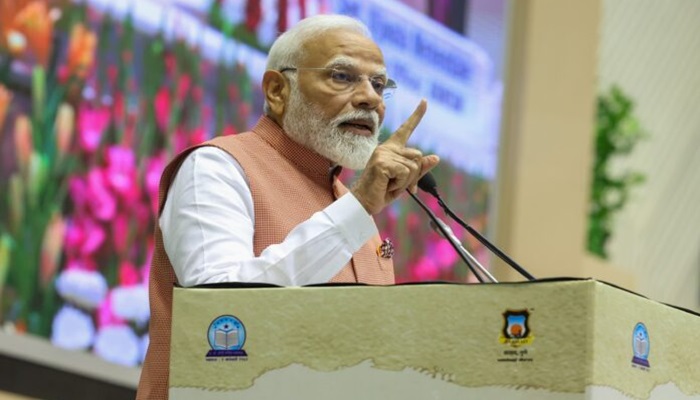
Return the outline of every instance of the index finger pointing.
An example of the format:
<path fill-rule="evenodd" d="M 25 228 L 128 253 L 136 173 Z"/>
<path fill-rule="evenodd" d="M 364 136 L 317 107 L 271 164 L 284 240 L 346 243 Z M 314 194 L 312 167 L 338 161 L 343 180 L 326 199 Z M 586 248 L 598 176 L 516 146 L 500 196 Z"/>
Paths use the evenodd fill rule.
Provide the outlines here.
<path fill-rule="evenodd" d="M 399 144 L 405 146 L 408 140 L 415 129 L 422 119 L 427 109 L 427 103 L 425 99 L 422 99 L 418 106 L 411 115 L 397 130 L 387 141 L 387 142 Z"/>

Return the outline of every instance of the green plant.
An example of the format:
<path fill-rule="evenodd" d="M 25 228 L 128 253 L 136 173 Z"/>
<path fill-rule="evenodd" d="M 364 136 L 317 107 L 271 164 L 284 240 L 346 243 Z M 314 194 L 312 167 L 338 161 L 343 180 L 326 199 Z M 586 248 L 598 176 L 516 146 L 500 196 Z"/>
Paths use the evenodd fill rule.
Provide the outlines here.
<path fill-rule="evenodd" d="M 615 158 L 630 154 L 638 142 L 646 136 L 637 119 L 633 114 L 634 105 L 631 99 L 617 86 L 613 86 L 606 92 L 602 93 L 598 96 L 596 133 L 595 142 L 595 159 L 590 203 L 587 245 L 588 251 L 601 257 L 607 259 L 608 255 L 606 245 L 612 234 L 612 224 L 614 215 L 620 211 L 628 201 L 631 188 L 645 181 L 645 176 L 636 171 L 628 171 L 617 174 L 611 172 L 611 164 Z"/>

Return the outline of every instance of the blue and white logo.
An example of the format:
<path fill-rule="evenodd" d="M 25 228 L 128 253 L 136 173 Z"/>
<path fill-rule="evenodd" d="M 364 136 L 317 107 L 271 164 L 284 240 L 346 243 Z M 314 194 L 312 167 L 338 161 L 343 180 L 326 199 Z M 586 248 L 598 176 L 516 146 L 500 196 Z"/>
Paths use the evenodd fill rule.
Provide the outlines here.
<path fill-rule="evenodd" d="M 243 349 L 246 339 L 246 330 L 242 322 L 236 317 L 232 315 L 222 315 L 213 320 L 210 325 L 207 334 L 209 345 L 211 349 L 207 354 L 207 357 L 225 357 L 230 358 L 247 357 L 247 353 Z"/>
<path fill-rule="evenodd" d="M 632 360 L 632 364 L 648 368 L 649 368 L 650 364 L 648 360 L 650 349 L 650 341 L 648 332 L 646 326 L 641 322 L 636 324 L 633 333 L 632 344 L 634 356 Z"/>

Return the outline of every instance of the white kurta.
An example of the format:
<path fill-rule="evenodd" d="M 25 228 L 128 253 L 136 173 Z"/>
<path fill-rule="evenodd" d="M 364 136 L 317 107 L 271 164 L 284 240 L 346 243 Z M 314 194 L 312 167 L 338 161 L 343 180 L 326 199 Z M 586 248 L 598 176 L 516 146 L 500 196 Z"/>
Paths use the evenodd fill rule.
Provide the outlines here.
<path fill-rule="evenodd" d="M 169 191 L 159 222 L 166 252 L 180 284 L 186 287 L 207 283 L 228 282 L 253 282 L 270 283 L 285 286 L 296 286 L 327 282 L 341 270 L 365 242 L 377 234 L 377 228 L 369 214 L 351 193 L 346 194 L 293 229 L 282 243 L 269 246 L 257 258 L 254 254 L 253 245 L 255 215 L 251 192 L 241 166 L 231 155 L 215 147 L 202 147 L 189 154 L 178 171 Z"/>

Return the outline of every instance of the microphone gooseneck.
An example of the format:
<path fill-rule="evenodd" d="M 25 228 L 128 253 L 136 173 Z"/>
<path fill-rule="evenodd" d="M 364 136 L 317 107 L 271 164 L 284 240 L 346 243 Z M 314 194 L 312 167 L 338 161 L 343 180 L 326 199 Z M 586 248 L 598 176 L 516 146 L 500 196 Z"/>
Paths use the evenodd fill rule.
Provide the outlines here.
<path fill-rule="evenodd" d="M 410 195 L 426 213 L 435 224 L 436 228 L 441 232 L 443 236 L 451 245 L 470 270 L 481 283 L 484 283 L 484 278 L 477 273 L 476 267 L 470 262 L 469 257 L 465 254 L 466 252 L 459 244 L 454 241 L 454 235 L 450 235 L 444 228 L 443 224 L 440 223 L 438 219 L 430 209 L 416 196 L 408 190 L 407 191 Z"/>
<path fill-rule="evenodd" d="M 451 228 L 446 224 L 440 218 L 436 216 L 437 223 L 431 220 L 430 223 L 431 228 L 441 235 L 444 239 L 445 237 L 443 231 L 451 236 L 452 240 L 465 254 L 479 271 L 482 276 L 485 276 L 487 280 L 494 283 L 498 283 L 498 280 L 484 267 L 481 264 L 471 253 L 464 248 L 459 240 L 454 234 Z M 438 226 L 440 226 L 444 229 L 439 229 Z"/>
<path fill-rule="evenodd" d="M 439 194 L 436 182 L 430 171 L 418 181 L 418 187 L 422 190 L 430 194 L 437 199 L 438 203 L 448 216 L 457 222 L 481 243 L 525 278 L 531 281 L 537 279 L 497 247 L 490 242 L 477 231 L 456 215 L 443 200 Z"/>

